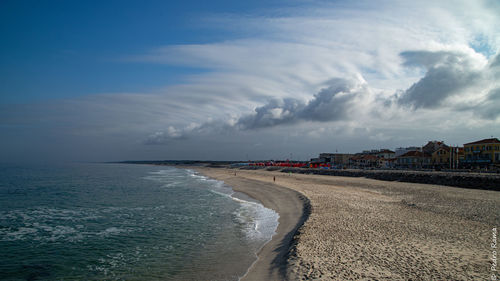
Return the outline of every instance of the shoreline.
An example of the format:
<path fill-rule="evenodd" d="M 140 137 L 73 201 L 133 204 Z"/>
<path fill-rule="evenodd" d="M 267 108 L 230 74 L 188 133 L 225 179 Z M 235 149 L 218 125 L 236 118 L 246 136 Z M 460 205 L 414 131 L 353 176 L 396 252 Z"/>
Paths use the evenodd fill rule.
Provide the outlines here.
<path fill-rule="evenodd" d="M 396 181 L 412 183 L 420 183 L 474 189 L 491 190 L 500 191 L 500 174 L 496 173 L 474 173 L 452 172 L 430 171 L 402 170 L 373 170 L 351 169 L 335 170 L 337 169 L 313 169 L 291 168 L 285 168 L 280 171 L 287 173 L 312 174 L 333 176 L 367 178 L 385 181 Z"/>
<path fill-rule="evenodd" d="M 312 212 L 300 228 L 294 229 L 291 239 L 281 250 L 288 253 L 281 256 L 282 267 L 280 275 L 269 275 L 250 278 L 256 268 L 267 268 L 256 263 L 244 280 L 418 280 L 468 280 L 487 279 L 491 276 L 490 266 L 492 230 L 500 225 L 500 198 L 498 191 L 462 188 L 439 185 L 377 180 L 368 178 L 298 174 L 287 174 L 277 171 L 212 168 L 202 168 L 202 174 L 227 182 L 236 192 L 238 183 L 273 187 L 277 190 L 294 190 L 304 197 L 309 199 Z M 268 262 L 267 270 L 276 271 L 272 266 L 272 260 L 258 259 L 260 263 Z M 277 253 L 262 252 L 259 257 Z"/>
<path fill-rule="evenodd" d="M 309 199 L 299 192 L 285 187 L 261 181 L 234 176 L 234 171 L 225 169 L 214 169 L 202 167 L 188 167 L 203 175 L 223 182 L 231 187 L 233 191 L 242 193 L 258 201 L 267 208 L 272 209 L 279 214 L 278 225 L 276 232 L 268 242 L 264 244 L 257 254 L 257 259 L 250 267 L 244 276 L 239 279 L 243 281 L 264 280 L 286 280 L 289 273 L 288 261 L 291 249 L 295 242 L 294 237 L 297 231 L 307 219 L 310 213 L 310 206 Z"/>

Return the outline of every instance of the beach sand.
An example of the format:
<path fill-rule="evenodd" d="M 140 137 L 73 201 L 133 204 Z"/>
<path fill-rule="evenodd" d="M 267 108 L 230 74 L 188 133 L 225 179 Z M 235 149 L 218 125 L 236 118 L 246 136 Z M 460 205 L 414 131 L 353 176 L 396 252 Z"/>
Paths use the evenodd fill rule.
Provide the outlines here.
<path fill-rule="evenodd" d="M 235 189 L 262 202 L 265 206 L 276 210 L 280 215 L 278 232 L 268 244 L 259 252 L 257 261 L 242 280 L 489 280 L 492 274 L 492 228 L 500 226 L 500 192 L 468 189 L 433 185 L 381 181 L 363 178 L 353 178 L 311 175 L 287 174 L 262 170 L 250 170 L 207 168 L 199 168 L 198 171 L 210 177 L 222 180 Z M 307 201 L 300 194 L 310 199 L 311 213 L 296 234 L 296 227 L 304 219 L 303 206 Z"/>
<path fill-rule="evenodd" d="M 297 191 L 272 184 L 273 183 L 259 181 L 249 178 L 234 176 L 234 170 L 220 169 L 196 168 L 197 171 L 207 176 L 223 181 L 230 186 L 234 191 L 243 193 L 259 201 L 266 207 L 275 210 L 279 215 L 279 223 L 276 233 L 271 241 L 264 245 L 258 254 L 258 259 L 252 266 L 247 274 L 240 280 L 244 281 L 281 280 L 286 280 L 287 270 L 287 259 L 290 247 L 290 244 L 293 240 L 293 235 L 306 218 L 304 206 L 308 204 L 308 200 L 301 194 Z"/>

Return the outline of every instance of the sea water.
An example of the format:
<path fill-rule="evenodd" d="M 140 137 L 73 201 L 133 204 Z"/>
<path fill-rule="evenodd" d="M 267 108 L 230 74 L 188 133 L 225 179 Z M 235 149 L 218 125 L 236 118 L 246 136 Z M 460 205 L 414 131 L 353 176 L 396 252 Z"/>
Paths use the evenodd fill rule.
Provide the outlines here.
<path fill-rule="evenodd" d="M 230 187 L 221 182 L 207 178 L 190 170 L 156 166 L 115 164 L 73 164 L 54 166 L 0 165 L 0 280 L 238 280 L 256 260 L 256 253 L 274 235 L 278 222 L 278 214 L 256 202 L 236 196 Z"/>

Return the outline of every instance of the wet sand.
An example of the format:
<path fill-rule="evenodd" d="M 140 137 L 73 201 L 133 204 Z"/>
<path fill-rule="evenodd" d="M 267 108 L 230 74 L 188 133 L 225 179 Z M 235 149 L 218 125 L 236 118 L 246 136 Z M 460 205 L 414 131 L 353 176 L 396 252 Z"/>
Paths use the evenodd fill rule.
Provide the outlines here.
<path fill-rule="evenodd" d="M 373 179 L 291 174 L 258 170 L 239 170 L 203 168 L 198 171 L 208 176 L 224 181 L 235 189 L 261 201 L 266 206 L 274 209 L 281 215 L 278 232 L 259 254 L 259 259 L 250 270 L 245 280 L 485 280 L 491 279 L 492 236 L 492 229 L 500 225 L 500 193 L 496 191 L 477 190 L 433 185 L 379 181 Z M 310 200 L 311 214 L 292 241 L 292 236 L 303 215 L 304 202 L 299 195 L 305 196 Z"/>
<path fill-rule="evenodd" d="M 259 181 L 249 178 L 234 176 L 234 170 L 200 168 L 196 168 L 197 171 L 205 175 L 222 181 L 231 186 L 234 191 L 243 193 L 259 201 L 266 207 L 275 210 L 279 215 L 279 224 L 275 234 L 270 242 L 269 242 L 258 252 L 258 260 L 252 265 L 247 274 L 240 280 L 244 281 L 283 280 L 287 280 L 287 259 L 291 244 L 293 240 L 293 235 L 306 218 L 307 213 L 303 206 L 308 205 L 308 200 L 297 191 L 272 184 L 273 183 Z"/>

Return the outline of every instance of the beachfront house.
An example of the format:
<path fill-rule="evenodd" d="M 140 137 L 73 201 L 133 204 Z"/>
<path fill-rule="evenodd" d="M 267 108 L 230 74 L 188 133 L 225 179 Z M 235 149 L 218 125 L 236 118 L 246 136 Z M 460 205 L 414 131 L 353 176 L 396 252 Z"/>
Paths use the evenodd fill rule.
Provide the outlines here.
<path fill-rule="evenodd" d="M 355 155 L 350 158 L 350 165 L 351 167 L 362 168 L 371 168 L 378 167 L 379 165 L 379 159 L 377 156 L 369 154 L 358 154 L 360 155 Z"/>
<path fill-rule="evenodd" d="M 500 166 L 500 141 L 496 138 L 490 138 L 464 144 L 464 148 L 465 158 L 463 161 L 464 166 L 475 167 L 487 167 L 493 165 Z"/>
<path fill-rule="evenodd" d="M 388 159 L 392 159 L 395 158 L 395 152 L 388 149 L 380 149 L 375 155 L 380 158 Z"/>
<path fill-rule="evenodd" d="M 435 141 L 429 141 L 427 144 L 422 147 L 422 151 L 426 153 L 431 154 L 440 149 L 441 148 L 446 148 L 444 149 L 450 148 L 442 141 L 437 141 L 433 140 Z"/>
<path fill-rule="evenodd" d="M 433 167 L 436 169 L 457 169 L 459 165 L 463 160 L 464 154 L 464 149 L 461 147 L 453 147 L 443 146 L 432 154 L 432 158 L 431 162 Z"/>
<path fill-rule="evenodd" d="M 434 168 L 438 168 L 440 169 L 449 167 L 451 154 L 450 149 L 452 148 L 446 147 L 442 147 L 432 153 L 431 162 L 434 167 Z"/>
<path fill-rule="evenodd" d="M 406 153 L 397 157 L 396 160 L 396 165 L 401 168 L 414 169 L 422 168 L 426 168 L 430 166 L 431 162 L 431 155 L 424 152 L 418 151 L 410 151 Z"/>
<path fill-rule="evenodd" d="M 326 164 L 330 164 L 330 166 L 340 168 L 347 167 L 349 164 L 349 160 L 351 156 L 354 156 L 352 154 L 340 153 L 321 153 L 318 158 L 320 163 Z"/>
<path fill-rule="evenodd" d="M 349 160 L 353 155 L 354 154 L 340 153 L 335 153 L 334 155 L 333 153 L 332 164 L 334 166 L 340 168 L 347 167 L 349 164 Z"/>
<path fill-rule="evenodd" d="M 386 169 L 391 169 L 396 167 L 396 158 L 379 158 L 379 162 L 378 166 L 381 168 Z"/>
<path fill-rule="evenodd" d="M 319 156 L 320 163 L 329 163 L 333 162 L 333 160 L 334 154 L 332 153 L 320 153 Z"/>

